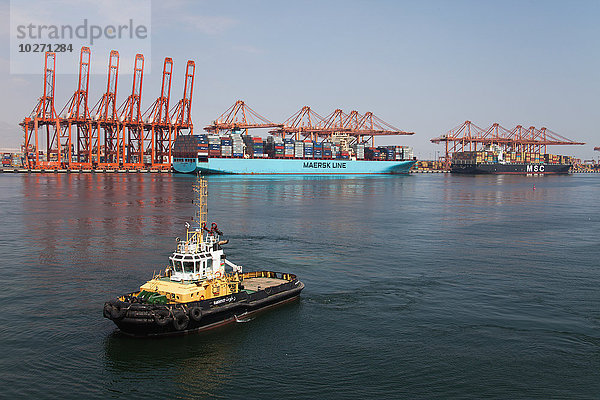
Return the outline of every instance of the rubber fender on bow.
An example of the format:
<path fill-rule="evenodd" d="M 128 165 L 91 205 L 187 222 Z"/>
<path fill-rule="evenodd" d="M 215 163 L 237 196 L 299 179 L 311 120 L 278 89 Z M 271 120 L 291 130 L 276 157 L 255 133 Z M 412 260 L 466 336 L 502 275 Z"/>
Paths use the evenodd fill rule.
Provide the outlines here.
<path fill-rule="evenodd" d="M 173 314 L 173 325 L 175 329 L 179 331 L 184 330 L 187 326 L 189 322 L 189 317 L 184 312 L 179 310 L 180 311 L 174 311 Z"/>
<path fill-rule="evenodd" d="M 126 304 L 121 301 L 117 301 L 116 303 L 112 304 L 111 310 L 110 311 L 111 319 L 115 320 L 119 320 L 123 318 L 126 314 L 127 310 Z"/>
<path fill-rule="evenodd" d="M 103 310 L 103 316 L 110 319 L 111 317 L 111 315 L 112 307 L 110 303 L 105 303 Z"/>

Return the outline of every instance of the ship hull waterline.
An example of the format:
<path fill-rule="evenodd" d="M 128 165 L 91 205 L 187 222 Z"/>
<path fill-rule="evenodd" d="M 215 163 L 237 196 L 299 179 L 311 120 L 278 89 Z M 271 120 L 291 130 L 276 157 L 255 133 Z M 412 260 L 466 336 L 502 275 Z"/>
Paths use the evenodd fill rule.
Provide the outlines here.
<path fill-rule="evenodd" d="M 192 160 L 188 161 L 173 161 L 173 167 L 176 173 L 231 174 L 250 175 L 261 174 L 265 175 L 274 174 L 325 175 L 380 174 L 407 174 L 416 162 L 415 160 L 399 161 L 342 160 L 312 159 L 255 159 L 233 158 L 208 158 L 207 161 Z"/>
<path fill-rule="evenodd" d="M 478 164 L 451 164 L 451 172 L 459 174 L 503 174 L 524 175 L 535 174 L 542 175 L 565 174 L 569 174 L 571 166 L 570 164 L 509 164 L 493 163 L 487 164 L 482 163 Z"/>

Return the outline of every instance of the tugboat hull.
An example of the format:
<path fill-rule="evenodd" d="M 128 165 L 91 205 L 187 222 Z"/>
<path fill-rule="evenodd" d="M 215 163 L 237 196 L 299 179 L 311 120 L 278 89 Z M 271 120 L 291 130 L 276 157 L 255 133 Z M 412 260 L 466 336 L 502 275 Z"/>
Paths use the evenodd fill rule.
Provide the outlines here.
<path fill-rule="evenodd" d="M 294 280 L 257 290 L 245 290 L 224 296 L 182 304 L 149 304 L 127 301 L 127 299 L 133 300 L 134 296 L 124 296 L 125 301 L 117 299 L 104 303 L 104 316 L 112 320 L 122 333 L 133 336 L 142 337 L 178 335 L 203 331 L 233 322 L 239 317 L 244 317 L 270 307 L 296 299 L 304 287 L 303 283 L 294 278 Z"/>

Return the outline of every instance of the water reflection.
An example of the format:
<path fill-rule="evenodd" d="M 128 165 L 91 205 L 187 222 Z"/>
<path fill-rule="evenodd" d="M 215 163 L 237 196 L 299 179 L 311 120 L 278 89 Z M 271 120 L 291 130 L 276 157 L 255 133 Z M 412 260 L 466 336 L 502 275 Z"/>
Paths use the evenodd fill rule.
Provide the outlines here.
<path fill-rule="evenodd" d="M 512 212 L 508 214 L 512 216 L 520 210 L 527 210 L 527 213 L 537 212 L 535 205 L 543 203 L 548 201 L 546 187 L 553 184 L 553 176 L 534 176 L 530 177 L 499 175 L 478 175 L 476 176 L 445 176 L 444 181 L 439 183 L 443 185 L 443 202 L 441 203 L 444 223 L 453 224 L 467 224 L 499 221 L 507 215 L 506 211 L 502 208 L 509 207 Z"/>
<path fill-rule="evenodd" d="M 138 387 L 150 387 L 160 377 L 161 387 L 156 391 L 162 397 L 167 393 L 186 398 L 213 397 L 226 397 L 227 391 L 240 389 L 230 385 L 231 380 L 237 380 L 240 387 L 245 383 L 252 385 L 253 378 L 248 378 L 249 366 L 270 354 L 273 342 L 269 339 L 274 328 L 283 329 L 296 326 L 300 306 L 299 302 L 292 302 L 259 314 L 248 323 L 235 323 L 205 332 L 175 337 L 141 339 L 128 337 L 117 332 L 107 336 L 104 342 L 104 368 L 112 385 L 126 392 Z"/>
<path fill-rule="evenodd" d="M 102 281 L 109 274 L 124 274 L 131 268 L 144 277 L 162 265 L 171 249 L 176 229 L 181 229 L 182 220 L 191 213 L 191 188 L 186 185 L 174 185 L 171 175 L 157 174 L 28 174 L 22 176 L 22 228 L 25 233 L 23 246 L 27 248 L 27 257 L 32 260 L 25 265 L 24 273 L 34 280 L 31 282 L 45 290 L 65 290 L 78 281 L 83 292 L 107 285 Z M 132 283 L 125 280 L 122 284 Z"/>
<path fill-rule="evenodd" d="M 246 332 L 238 326 L 220 328 L 210 332 L 179 337 L 156 339 L 143 339 L 129 338 L 115 332 L 105 340 L 105 369 L 109 374 L 114 385 L 122 387 L 140 385 L 144 387 L 155 382 L 157 376 L 162 376 L 160 393 L 171 393 L 180 395 L 190 392 L 200 395 L 215 395 L 219 393 L 220 387 L 226 383 L 228 373 L 235 362 Z"/>

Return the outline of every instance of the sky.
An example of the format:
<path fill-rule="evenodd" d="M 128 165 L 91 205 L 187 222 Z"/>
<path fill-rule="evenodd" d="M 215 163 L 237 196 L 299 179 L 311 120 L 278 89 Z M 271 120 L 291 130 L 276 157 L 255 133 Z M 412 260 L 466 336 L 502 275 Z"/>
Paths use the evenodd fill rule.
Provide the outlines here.
<path fill-rule="evenodd" d="M 282 122 L 306 104 L 323 117 L 340 107 L 344 111 L 371 112 L 401 130 L 416 132 L 413 136 L 375 138 L 376 145 L 398 144 L 412 146 L 420 159 L 434 159 L 443 146 L 430 143 L 430 139 L 445 133 L 468 119 L 484 129 L 496 122 L 509 130 L 518 125 L 544 127 L 586 145 L 553 147 L 549 151 L 556 154 L 571 154 L 583 159 L 599 158 L 600 152 L 592 151 L 600 142 L 597 120 L 600 100 L 600 1 L 432 1 L 334 1 L 151 1 L 151 44 L 144 78 L 142 108 L 146 108 L 159 96 L 163 57 L 173 57 L 172 104 L 182 96 L 185 65 L 189 58 L 197 63 L 191 116 L 197 133 L 240 98 L 260 114 L 275 122 Z M 0 148 L 17 148 L 24 139 L 18 123 L 31 112 L 42 92 L 43 55 L 38 55 L 39 74 L 10 73 L 10 9 L 8 0 L 0 2 L 0 87 L 4 95 L 0 97 Z M 115 40 L 115 48 L 121 52 L 118 104 L 122 103 L 130 92 L 133 49 Z M 103 66 L 90 79 L 90 103 L 95 104 L 106 88 L 106 66 L 109 56 L 92 48 L 92 58 Z M 60 74 L 61 57 L 57 54 L 56 109 L 62 108 L 76 88 L 76 74 Z M 57 1 L 55 11 L 78 18 L 81 8 L 69 7 L 70 1 Z M 266 130 L 254 132 L 265 137 Z"/>

